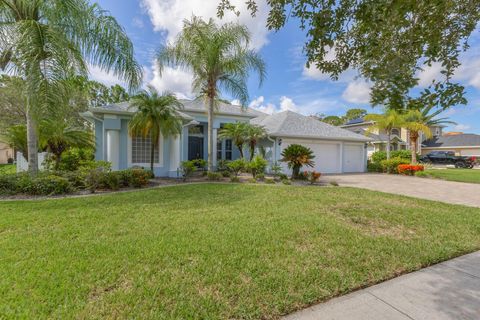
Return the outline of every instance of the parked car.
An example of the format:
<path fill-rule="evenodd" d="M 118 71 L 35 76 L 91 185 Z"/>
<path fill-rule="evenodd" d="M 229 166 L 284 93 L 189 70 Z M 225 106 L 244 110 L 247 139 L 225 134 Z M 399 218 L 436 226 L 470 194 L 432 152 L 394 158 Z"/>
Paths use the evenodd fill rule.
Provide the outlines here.
<path fill-rule="evenodd" d="M 457 168 L 468 168 L 470 169 L 474 167 L 476 161 L 476 157 L 462 156 L 456 156 L 454 152 L 450 151 L 433 151 L 419 158 L 420 163 L 437 164 L 453 165 Z"/>

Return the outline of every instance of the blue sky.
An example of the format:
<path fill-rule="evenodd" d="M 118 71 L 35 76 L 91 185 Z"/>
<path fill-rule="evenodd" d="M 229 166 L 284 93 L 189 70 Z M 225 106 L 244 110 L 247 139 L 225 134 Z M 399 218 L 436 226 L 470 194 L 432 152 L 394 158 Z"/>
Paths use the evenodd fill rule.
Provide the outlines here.
<path fill-rule="evenodd" d="M 307 115 L 321 113 L 328 115 L 342 115 L 347 109 L 360 107 L 371 111 L 368 101 L 369 91 L 368 84 L 358 78 L 353 70 L 345 73 L 338 81 L 332 81 L 318 70 L 305 68 L 305 57 L 301 51 L 305 37 L 295 21 L 290 21 L 285 28 L 277 32 L 270 32 L 264 27 L 268 8 L 264 1 L 259 0 L 259 12 L 254 19 L 244 12 L 239 18 L 228 14 L 223 21 L 238 21 L 248 26 L 253 36 L 252 47 L 259 50 L 267 65 L 267 79 L 260 89 L 257 80 L 254 76 L 249 80 L 250 106 L 268 112 L 276 112 L 288 109 L 300 112 Z M 182 70 L 168 69 L 161 78 L 156 71 L 153 61 L 155 52 L 161 44 L 173 39 L 180 30 L 182 20 L 194 14 L 207 18 L 216 18 L 216 0 L 98 0 L 99 5 L 112 13 L 125 28 L 134 43 L 137 57 L 145 71 L 145 82 L 153 85 L 160 90 L 169 90 L 175 92 L 180 96 L 193 97 L 190 88 L 190 75 Z M 456 74 L 456 80 L 465 85 L 469 105 L 453 107 L 444 114 L 459 124 L 446 129 L 480 134 L 480 35 L 477 29 L 471 40 L 472 47 L 462 57 L 463 64 Z M 91 68 L 92 77 L 107 84 L 112 84 L 118 82 L 114 77 L 96 68 Z M 420 75 L 420 84 L 425 85 L 438 75 L 438 66 L 433 66 Z M 243 0 L 233 0 L 239 7 L 243 6 Z"/>

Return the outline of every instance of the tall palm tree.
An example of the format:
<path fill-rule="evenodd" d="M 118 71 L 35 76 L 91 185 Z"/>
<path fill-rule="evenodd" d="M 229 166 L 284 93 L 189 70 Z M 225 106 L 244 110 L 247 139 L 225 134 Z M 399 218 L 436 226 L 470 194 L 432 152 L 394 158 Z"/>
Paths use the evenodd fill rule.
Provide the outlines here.
<path fill-rule="evenodd" d="M 246 141 L 249 147 L 250 155 L 250 159 L 248 160 L 252 161 L 255 152 L 255 148 L 259 140 L 263 138 L 267 135 L 267 133 L 264 127 L 255 125 L 248 124 L 246 128 Z"/>
<path fill-rule="evenodd" d="M 220 91 L 223 90 L 234 98 L 239 99 L 243 106 L 248 100 L 247 80 L 250 70 L 258 73 L 261 85 L 265 77 L 265 63 L 258 54 L 249 48 L 250 34 L 245 26 L 231 23 L 220 26 L 216 25 L 212 19 L 207 22 L 195 16 L 189 21 L 184 21 L 183 30 L 176 39 L 174 43 L 161 48 L 157 56 L 157 62 L 161 73 L 166 66 L 177 66 L 192 72 L 193 76 L 192 89 L 205 99 L 207 105 L 208 125 L 208 169 L 213 170 L 213 117 L 220 95 Z"/>
<path fill-rule="evenodd" d="M 58 169 L 61 161 L 61 157 L 64 151 L 74 147 L 81 148 L 95 148 L 95 142 L 92 133 L 81 128 L 72 127 L 66 121 L 55 119 L 50 119 L 48 120 L 42 120 L 39 125 L 39 144 L 41 149 L 53 154 L 55 163 L 55 169 Z"/>
<path fill-rule="evenodd" d="M 153 174 L 154 171 L 154 159 L 155 149 L 158 145 L 161 133 L 164 137 L 180 134 L 182 127 L 182 123 L 181 118 L 178 112 L 183 106 L 172 93 L 167 93 L 160 94 L 153 87 L 149 86 L 147 90 L 142 91 L 131 99 L 131 108 L 138 108 L 129 124 L 129 133 L 132 137 L 139 136 L 146 138 L 151 137 L 150 167 Z"/>
<path fill-rule="evenodd" d="M 233 123 L 226 123 L 219 133 L 219 139 L 231 139 L 233 144 L 237 147 L 240 153 L 240 157 L 244 159 L 243 147 L 246 141 L 246 133 L 247 123 L 243 122 L 237 122 Z"/>
<path fill-rule="evenodd" d="M 86 76 L 88 72 L 87 62 L 100 67 L 104 71 L 111 72 L 126 82 L 130 88 L 136 88 L 141 84 L 142 70 L 134 57 L 133 46 L 125 31 L 109 13 L 87 0 L 0 0 L 0 69 L 14 72 L 26 80 L 26 108 L 29 170 L 33 175 L 38 171 L 37 138 L 37 125 L 41 110 L 45 108 L 54 108 L 60 105 L 68 89 L 63 80 L 69 76 L 77 74 Z"/>
<path fill-rule="evenodd" d="M 374 123 L 368 128 L 367 132 L 370 133 L 376 129 L 385 131 L 387 135 L 387 140 L 386 153 L 387 159 L 390 159 L 390 142 L 391 138 L 392 130 L 397 127 L 401 127 L 403 125 L 404 121 L 403 115 L 394 110 L 395 109 L 386 110 L 384 114 L 368 114 L 363 118 L 367 121 L 371 121 Z"/>
<path fill-rule="evenodd" d="M 444 117 L 442 118 L 436 118 L 440 113 L 444 111 L 443 109 L 439 109 L 431 113 L 430 113 L 435 106 L 427 106 L 420 109 L 414 109 L 410 110 L 405 114 L 404 119 L 405 121 L 403 125 L 408 131 L 410 140 L 411 150 L 412 151 L 411 160 L 412 163 L 416 163 L 417 161 L 416 157 L 418 152 L 418 140 L 422 132 L 429 139 L 432 135 L 430 127 L 446 124 L 456 124 L 455 122 L 451 121 Z"/>

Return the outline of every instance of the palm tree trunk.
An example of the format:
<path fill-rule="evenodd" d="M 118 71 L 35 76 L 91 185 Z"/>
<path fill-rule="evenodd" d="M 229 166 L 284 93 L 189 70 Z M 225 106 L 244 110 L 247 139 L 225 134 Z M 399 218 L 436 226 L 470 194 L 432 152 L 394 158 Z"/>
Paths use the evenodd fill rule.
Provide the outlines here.
<path fill-rule="evenodd" d="M 28 165 L 28 171 L 32 176 L 38 174 L 38 148 L 37 129 L 36 125 L 35 120 L 32 113 L 31 106 L 27 97 L 26 119 L 27 117 L 27 143 Z"/>
<path fill-rule="evenodd" d="M 410 136 L 411 152 L 411 162 L 412 164 L 416 164 L 417 160 L 416 159 L 417 151 L 417 147 L 418 133 L 410 132 Z"/>
<path fill-rule="evenodd" d="M 243 149 L 243 144 L 241 145 L 237 145 L 238 150 L 239 148 L 240 158 L 244 159 L 242 158 L 244 158 Z"/>
<path fill-rule="evenodd" d="M 250 144 L 250 161 L 252 161 L 254 156 L 255 146 L 255 144 L 251 143 Z"/>
<path fill-rule="evenodd" d="M 208 118 L 208 149 L 207 153 L 208 161 L 208 171 L 213 171 L 213 142 L 214 144 L 213 137 L 213 124 L 214 102 L 214 97 L 209 97 Z"/>
<path fill-rule="evenodd" d="M 388 161 L 390 158 L 390 150 L 391 144 L 390 146 L 391 132 L 389 131 L 387 132 L 387 136 L 386 157 Z"/>
<path fill-rule="evenodd" d="M 150 168 L 153 175 L 154 173 L 154 159 L 155 145 L 152 140 L 151 150 L 150 159 Z"/>

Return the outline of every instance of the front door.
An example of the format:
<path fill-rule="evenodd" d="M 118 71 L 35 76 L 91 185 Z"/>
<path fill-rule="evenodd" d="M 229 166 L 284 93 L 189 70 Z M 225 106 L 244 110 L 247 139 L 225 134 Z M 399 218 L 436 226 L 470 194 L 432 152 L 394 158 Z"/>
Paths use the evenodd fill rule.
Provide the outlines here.
<path fill-rule="evenodd" d="M 204 137 L 190 136 L 188 138 L 188 160 L 189 160 L 203 159 L 204 151 L 204 147 L 203 149 L 204 143 Z"/>

